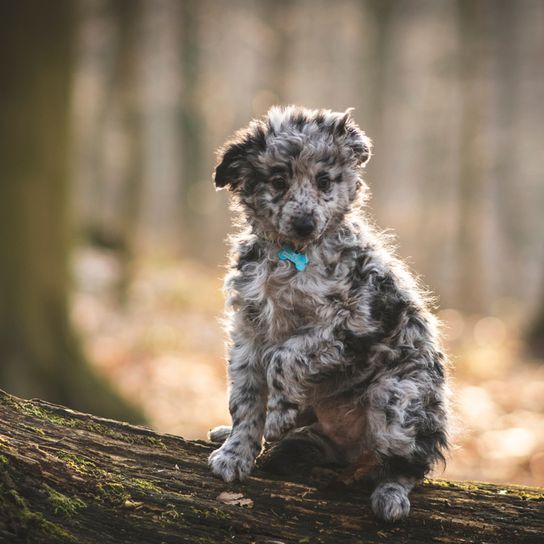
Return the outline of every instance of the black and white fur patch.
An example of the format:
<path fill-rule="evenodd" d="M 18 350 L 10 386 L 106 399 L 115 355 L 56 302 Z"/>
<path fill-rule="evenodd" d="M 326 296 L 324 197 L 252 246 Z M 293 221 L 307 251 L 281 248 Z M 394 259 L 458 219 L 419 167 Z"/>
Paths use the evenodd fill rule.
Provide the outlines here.
<path fill-rule="evenodd" d="M 223 146 L 215 173 L 215 186 L 230 188 L 241 231 L 232 238 L 231 264 L 225 282 L 229 344 L 228 367 L 232 429 L 220 428 L 211 437 L 225 443 L 208 458 L 212 472 L 229 482 L 249 476 L 265 439 L 276 444 L 273 450 L 283 459 L 290 459 L 290 448 L 296 448 L 298 455 L 307 451 L 314 462 L 337 462 L 356 466 L 371 457 L 375 487 L 370 503 L 377 516 L 390 522 L 407 516 L 410 508 L 408 493 L 438 460 L 443 462 L 448 443 L 447 418 L 446 360 L 439 343 L 436 320 L 429 310 L 429 301 L 405 266 L 394 256 L 384 236 L 369 224 L 362 209 L 368 190 L 360 174 L 371 154 L 371 142 L 355 123 L 349 111 L 342 113 L 289 106 L 272 108 L 264 119 L 254 120 Z M 278 259 L 278 250 L 286 245 L 305 254 L 310 261 L 304 270 L 297 271 L 291 262 Z"/>

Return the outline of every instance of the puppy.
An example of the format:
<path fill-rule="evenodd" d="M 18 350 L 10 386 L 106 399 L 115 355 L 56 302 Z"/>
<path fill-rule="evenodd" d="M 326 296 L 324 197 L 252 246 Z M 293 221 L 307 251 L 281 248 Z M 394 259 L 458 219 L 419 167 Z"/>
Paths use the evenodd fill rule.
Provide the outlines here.
<path fill-rule="evenodd" d="M 211 432 L 211 439 L 226 441 L 209 457 L 211 471 L 228 482 L 249 476 L 263 441 L 276 442 L 276 467 L 297 457 L 297 462 L 306 457 L 320 464 L 337 463 L 355 466 L 372 458 L 374 488 L 370 504 L 377 517 L 391 522 L 409 515 L 409 491 L 443 457 L 448 445 L 447 430 L 446 360 L 439 343 L 436 322 L 429 310 L 429 302 L 413 277 L 389 249 L 384 238 L 370 226 L 362 211 L 367 191 L 360 172 L 371 156 L 371 142 L 353 120 L 349 111 L 341 113 L 290 106 L 285 108 L 273 107 L 263 119 L 254 120 L 221 148 L 214 179 L 217 188 L 229 187 L 242 229 L 232 240 L 231 264 L 225 283 L 227 302 L 227 329 L 230 340 L 228 367 L 232 429 L 223 427 Z"/>

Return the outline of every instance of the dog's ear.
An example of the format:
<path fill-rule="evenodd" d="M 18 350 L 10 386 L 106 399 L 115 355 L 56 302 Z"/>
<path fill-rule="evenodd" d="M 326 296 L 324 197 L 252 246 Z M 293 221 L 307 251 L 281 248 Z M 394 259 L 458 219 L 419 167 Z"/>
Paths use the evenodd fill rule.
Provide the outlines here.
<path fill-rule="evenodd" d="M 244 152 L 244 147 L 241 143 L 235 142 L 229 142 L 222 147 L 218 153 L 220 160 L 219 164 L 216 167 L 214 174 L 214 179 L 216 188 L 221 189 L 228 185 L 234 187 L 239 181 L 237 174 L 238 167 L 240 162 L 243 158 Z"/>
<path fill-rule="evenodd" d="M 368 162 L 371 156 L 372 142 L 358 126 L 351 116 L 353 108 L 349 108 L 345 112 L 334 125 L 334 130 L 335 136 L 344 138 L 346 144 L 351 150 L 357 166 L 363 166 Z"/>
<path fill-rule="evenodd" d="M 248 169 L 251 159 L 266 148 L 266 141 L 263 127 L 260 122 L 252 122 L 248 128 L 238 131 L 235 136 L 220 148 L 218 152 L 219 162 L 215 169 L 214 178 L 216 188 L 220 189 L 226 186 L 232 189 L 236 188 L 242 180 L 244 169 Z"/>

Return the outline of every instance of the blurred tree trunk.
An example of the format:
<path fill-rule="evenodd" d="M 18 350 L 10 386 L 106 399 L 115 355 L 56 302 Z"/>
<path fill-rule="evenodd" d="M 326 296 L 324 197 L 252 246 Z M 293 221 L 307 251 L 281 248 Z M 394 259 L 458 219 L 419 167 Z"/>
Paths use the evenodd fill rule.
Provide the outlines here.
<path fill-rule="evenodd" d="M 202 228 L 197 224 L 203 219 L 197 214 L 198 196 L 198 184 L 202 179 L 203 149 L 203 143 L 205 124 L 200 108 L 202 101 L 200 90 L 200 73 L 199 40 L 201 8 L 198 0 L 185 0 L 179 6 L 180 12 L 181 86 L 181 109 L 180 116 L 181 128 L 180 139 L 183 169 L 182 184 L 182 224 L 184 231 L 183 242 L 192 253 L 202 257 Z"/>
<path fill-rule="evenodd" d="M 532 321 L 528 329 L 527 338 L 527 346 L 531 355 L 539 359 L 544 359 L 544 290 L 543 288 L 539 305 Z"/>
<path fill-rule="evenodd" d="M 113 286 L 113 294 L 119 303 L 125 303 L 133 272 L 133 260 L 137 238 L 141 205 L 143 159 L 141 86 L 139 80 L 139 45 L 142 4 L 140 0 L 118 0 L 105 5 L 102 24 L 110 23 L 112 28 L 111 53 L 103 83 L 103 99 L 98 101 L 98 107 L 93 130 L 84 143 L 92 152 L 92 164 L 79 164 L 77 169 L 84 169 L 86 174 L 91 176 L 92 182 L 88 183 L 85 206 L 89 211 L 80 222 L 84 238 L 87 243 L 100 249 L 113 252 L 119 264 L 119 273 Z"/>
<path fill-rule="evenodd" d="M 484 86 L 485 74 L 483 73 L 484 61 L 486 2 L 475 2 L 471 0 L 458 0 L 461 51 L 462 108 L 461 117 L 461 157 L 459 189 L 458 243 L 459 304 L 468 312 L 479 312 L 483 310 L 484 300 L 484 285 L 483 252 L 484 240 L 483 231 L 484 167 L 484 144 L 483 140 L 485 103 L 486 99 Z"/>
<path fill-rule="evenodd" d="M 116 54 L 109 106 L 109 115 L 113 117 L 121 137 L 123 161 L 120 167 L 116 203 L 115 222 L 112 226 L 112 234 L 120 264 L 120 275 L 117 285 L 117 294 L 120 302 L 125 302 L 129 285 L 132 277 L 133 261 L 137 239 L 137 230 L 140 213 L 143 162 L 142 111 L 140 97 L 138 40 L 140 36 L 141 6 L 140 0 L 115 0 L 111 6 L 117 35 Z"/>
<path fill-rule="evenodd" d="M 267 87 L 277 98 L 277 103 L 282 104 L 288 103 L 288 80 L 289 76 L 292 46 L 292 38 L 293 32 L 288 28 L 289 20 L 293 15 L 293 0 L 279 0 L 273 1 L 265 0 L 263 6 L 263 18 L 265 23 L 269 25 L 273 35 L 271 60 L 269 72 L 265 76 L 268 83 Z"/>
<path fill-rule="evenodd" d="M 373 47 L 372 66 L 364 68 L 369 69 L 372 81 L 371 92 L 372 111 L 375 115 L 369 119 L 369 129 L 372 134 L 377 134 L 383 126 L 383 114 L 386 107 L 385 102 L 386 94 L 384 90 L 387 84 L 386 70 L 388 58 L 388 44 L 390 40 L 391 26 L 393 11 L 395 7 L 393 0 L 368 0 L 367 4 L 373 20 L 375 36 Z"/>
<path fill-rule="evenodd" d="M 523 255 L 526 223 L 520 213 L 523 209 L 524 178 L 517 174 L 519 153 L 518 148 L 522 139 L 519 124 L 519 101 L 520 63 L 529 61 L 521 59 L 519 53 L 520 15 L 526 4 L 513 2 L 506 0 L 496 0 L 496 9 L 492 13 L 493 31 L 491 35 L 496 61 L 496 72 L 494 86 L 495 95 L 494 129 L 495 147 L 494 151 L 495 165 L 493 178 L 496 185 L 494 204 L 496 208 L 496 227 L 499 249 L 500 266 L 496 269 L 499 292 L 516 293 L 520 279 L 518 272 L 520 259 Z"/>
<path fill-rule="evenodd" d="M 372 19 L 372 26 L 374 33 L 371 44 L 372 54 L 368 56 L 367 64 L 363 67 L 363 71 L 368 74 L 368 80 L 372 81 L 372 85 L 365 85 L 365 90 L 370 105 L 367 109 L 365 130 L 372 140 L 376 150 L 380 148 L 383 152 L 387 149 L 386 104 L 388 89 L 387 66 L 392 62 L 391 49 L 391 41 L 392 23 L 395 6 L 393 0 L 368 0 L 366 3 Z M 389 198 L 384 187 L 384 181 L 387 177 L 386 161 L 382 160 L 378 157 L 370 161 L 368 169 L 368 179 L 381 180 L 381 183 L 372 183 L 372 199 L 376 204 L 383 203 Z"/>
<path fill-rule="evenodd" d="M 2 72 L 0 83 L 0 162 L 2 169 L 0 187 L 0 217 L 3 225 L 0 231 L 0 386 L 21 396 L 36 396 L 83 410 L 132 421 L 140 420 L 142 416 L 118 397 L 87 365 L 69 322 L 68 297 L 69 290 L 68 251 L 70 243 L 68 166 L 70 82 L 75 23 L 74 1 L 58 0 L 54 2 L 10 0 L 3 2 L 0 23 L 0 65 Z"/>

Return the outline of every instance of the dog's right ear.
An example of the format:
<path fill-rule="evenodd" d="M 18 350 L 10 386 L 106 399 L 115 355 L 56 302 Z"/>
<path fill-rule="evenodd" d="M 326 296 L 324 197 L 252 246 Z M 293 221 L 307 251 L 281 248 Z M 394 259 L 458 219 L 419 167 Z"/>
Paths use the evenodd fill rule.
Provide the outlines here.
<path fill-rule="evenodd" d="M 216 167 L 214 177 L 216 188 L 221 189 L 227 186 L 232 189 L 236 188 L 242 181 L 244 170 L 249 170 L 251 159 L 266 148 L 266 143 L 264 130 L 261 122 L 253 122 L 247 128 L 237 132 L 234 137 L 221 147 L 218 153 L 219 163 Z"/>
<path fill-rule="evenodd" d="M 219 151 L 220 162 L 215 169 L 214 178 L 216 188 L 221 189 L 228 185 L 232 187 L 238 184 L 239 180 L 237 173 L 244 154 L 244 147 L 242 144 L 234 142 L 227 142 Z"/>

